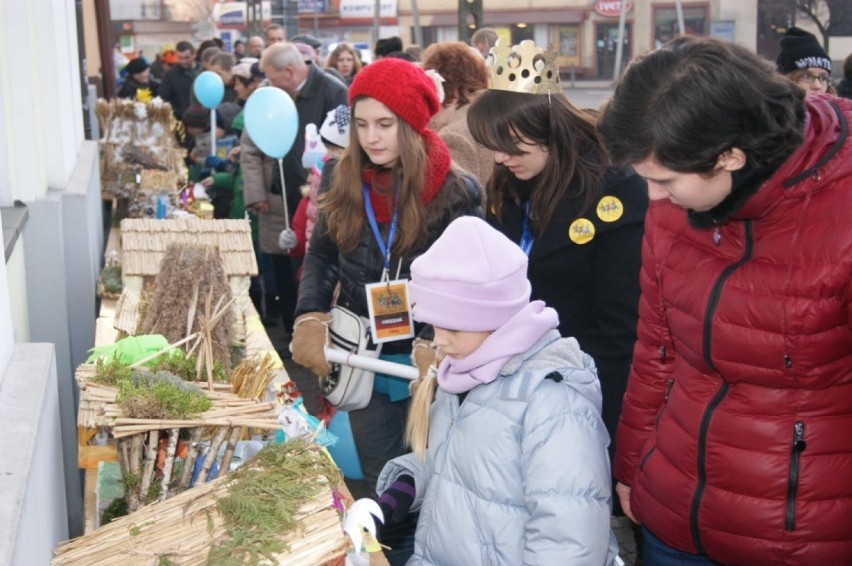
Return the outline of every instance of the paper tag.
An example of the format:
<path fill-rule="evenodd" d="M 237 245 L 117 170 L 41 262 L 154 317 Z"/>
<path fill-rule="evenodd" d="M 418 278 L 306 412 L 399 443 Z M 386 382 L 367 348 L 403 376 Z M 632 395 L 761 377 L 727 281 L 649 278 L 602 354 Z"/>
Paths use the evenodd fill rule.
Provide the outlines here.
<path fill-rule="evenodd" d="M 406 339 L 414 337 L 413 321 L 411 317 L 408 295 L 408 279 L 401 279 L 385 282 L 366 284 L 366 288 L 370 322 L 372 331 L 373 341 L 379 343 Z"/>

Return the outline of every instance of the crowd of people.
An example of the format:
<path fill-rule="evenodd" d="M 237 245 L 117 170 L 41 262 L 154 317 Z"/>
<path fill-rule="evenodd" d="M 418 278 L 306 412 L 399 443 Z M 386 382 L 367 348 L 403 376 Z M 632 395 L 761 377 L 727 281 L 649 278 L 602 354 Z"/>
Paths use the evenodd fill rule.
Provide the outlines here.
<path fill-rule="evenodd" d="M 831 84 L 832 61 L 812 34 L 793 26 L 784 36 L 774 65 L 741 46 L 714 38 L 682 36 L 635 58 L 602 108 L 577 108 L 563 92 L 552 54 L 527 41 L 517 46 L 499 45 L 494 30 L 480 29 L 469 42 L 438 42 L 422 51 L 395 38 L 380 39 L 368 65 L 353 46 L 340 42 L 322 59 L 323 44 L 308 34 L 286 39 L 285 29 L 274 25 L 227 52 L 212 39 L 197 48 L 184 41 L 150 65 L 140 57 L 129 62 L 119 95 L 143 101 L 160 95 L 184 126 L 192 176 L 213 194 L 216 218 L 251 218 L 261 272 L 250 293 L 266 325 L 282 324 L 294 361 L 324 378 L 333 370 L 325 356 L 333 305 L 344 307 L 371 324 L 381 359 L 418 368 L 417 381 L 376 373 L 369 404 L 348 414 L 367 490 L 353 495 L 377 499 L 385 517 L 378 534 L 390 564 L 619 564 L 610 516 L 633 520 L 644 565 L 852 564 L 852 500 L 846 474 L 852 466 L 852 296 L 852 143 L 850 139 L 852 55 L 844 61 L 844 81 Z M 242 107 L 259 86 L 277 87 L 293 98 L 299 121 L 296 139 L 283 159 L 283 185 L 276 160 L 264 154 L 244 127 Z M 215 115 L 219 138 L 232 140 L 223 156 L 199 146 L 210 128 L 210 113 L 194 100 L 191 83 L 202 69 L 220 74 L 227 92 Z M 375 305 L 381 293 L 398 293 L 412 330 L 381 337 Z M 294 240 L 280 239 L 284 226 L 294 226 Z"/>

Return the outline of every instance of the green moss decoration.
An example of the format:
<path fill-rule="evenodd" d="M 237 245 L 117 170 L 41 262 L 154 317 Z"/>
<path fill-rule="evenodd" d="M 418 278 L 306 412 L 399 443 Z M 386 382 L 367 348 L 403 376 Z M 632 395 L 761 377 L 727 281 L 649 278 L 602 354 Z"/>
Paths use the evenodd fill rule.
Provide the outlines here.
<path fill-rule="evenodd" d="M 195 385 L 183 381 L 174 375 L 165 371 L 154 372 L 140 370 L 133 373 L 130 379 L 118 384 L 119 391 L 116 400 L 126 417 L 168 420 L 190 418 L 210 409 L 213 405 L 202 389 Z"/>
<path fill-rule="evenodd" d="M 127 503 L 124 497 L 117 497 L 102 511 L 100 519 L 100 525 L 103 526 L 120 517 L 127 515 L 129 512 Z"/>
<path fill-rule="evenodd" d="M 107 360 L 103 358 L 99 358 L 96 362 L 95 374 L 93 378 L 93 382 L 109 386 L 118 386 L 119 383 L 129 381 L 134 370 L 120 360 L 119 354 L 116 352 L 111 360 Z"/>
<path fill-rule="evenodd" d="M 173 350 L 174 354 L 161 356 L 146 365 L 153 372 L 162 371 L 171 373 L 185 381 L 195 381 L 197 374 L 196 368 L 197 360 L 196 356 L 185 356 L 181 350 Z M 213 375 L 215 381 L 223 382 L 227 381 L 227 376 L 224 369 L 220 363 L 214 360 Z M 206 380 L 206 370 L 202 367 L 202 380 Z"/>
<path fill-rule="evenodd" d="M 123 288 L 122 279 L 122 270 L 121 265 L 111 265 L 103 268 L 99 276 L 99 281 L 105 292 L 113 294 L 121 294 Z"/>
<path fill-rule="evenodd" d="M 320 453 L 317 445 L 297 439 L 283 444 L 271 444 L 261 450 L 256 457 L 234 472 L 228 496 L 218 500 L 218 509 L 223 517 L 228 539 L 210 548 L 208 563 L 224 566 L 250 564 L 260 564 L 263 559 L 274 562 L 273 556 L 288 551 L 286 545 L 280 541 L 280 535 L 299 528 L 299 523 L 294 517 L 300 508 L 319 493 L 338 483 L 341 479 L 339 471 L 329 459 Z M 329 482 L 317 481 L 317 476 L 324 476 Z"/>

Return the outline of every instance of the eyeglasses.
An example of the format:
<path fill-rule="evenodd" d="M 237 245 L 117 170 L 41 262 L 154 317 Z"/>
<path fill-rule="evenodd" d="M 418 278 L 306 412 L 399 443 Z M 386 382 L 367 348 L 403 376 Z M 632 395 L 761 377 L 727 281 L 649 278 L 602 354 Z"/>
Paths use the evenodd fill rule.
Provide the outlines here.
<path fill-rule="evenodd" d="M 821 75 L 823 74 L 816 75 L 806 72 L 801 76 L 799 80 L 807 84 L 812 84 L 817 81 L 826 87 L 829 83 L 830 78 L 829 75 Z"/>

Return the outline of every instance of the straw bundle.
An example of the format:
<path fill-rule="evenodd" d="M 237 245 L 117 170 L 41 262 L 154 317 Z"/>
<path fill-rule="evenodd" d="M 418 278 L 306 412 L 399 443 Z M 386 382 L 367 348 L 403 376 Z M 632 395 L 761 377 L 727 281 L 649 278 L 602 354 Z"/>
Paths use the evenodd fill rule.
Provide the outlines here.
<path fill-rule="evenodd" d="M 256 473 L 281 476 L 280 481 L 300 482 L 307 496 L 293 515 L 297 528 L 286 530 L 274 524 L 255 525 L 270 536 L 269 543 L 289 550 L 273 554 L 271 562 L 262 558 L 248 563 L 316 566 L 344 555 L 346 544 L 338 514 L 333 505 L 332 487 L 338 480 L 323 461 L 324 456 L 316 449 L 308 449 L 315 464 L 291 477 L 287 469 L 260 469 L 262 452 L 234 473 L 206 484 L 199 485 L 170 499 L 143 507 L 131 515 L 117 519 L 94 532 L 66 543 L 55 551 L 54 565 L 88 565 L 149 564 L 199 565 L 214 563 L 209 554 L 211 547 L 233 543 L 219 503 L 228 498 L 244 476 L 249 481 L 255 481 Z"/>

